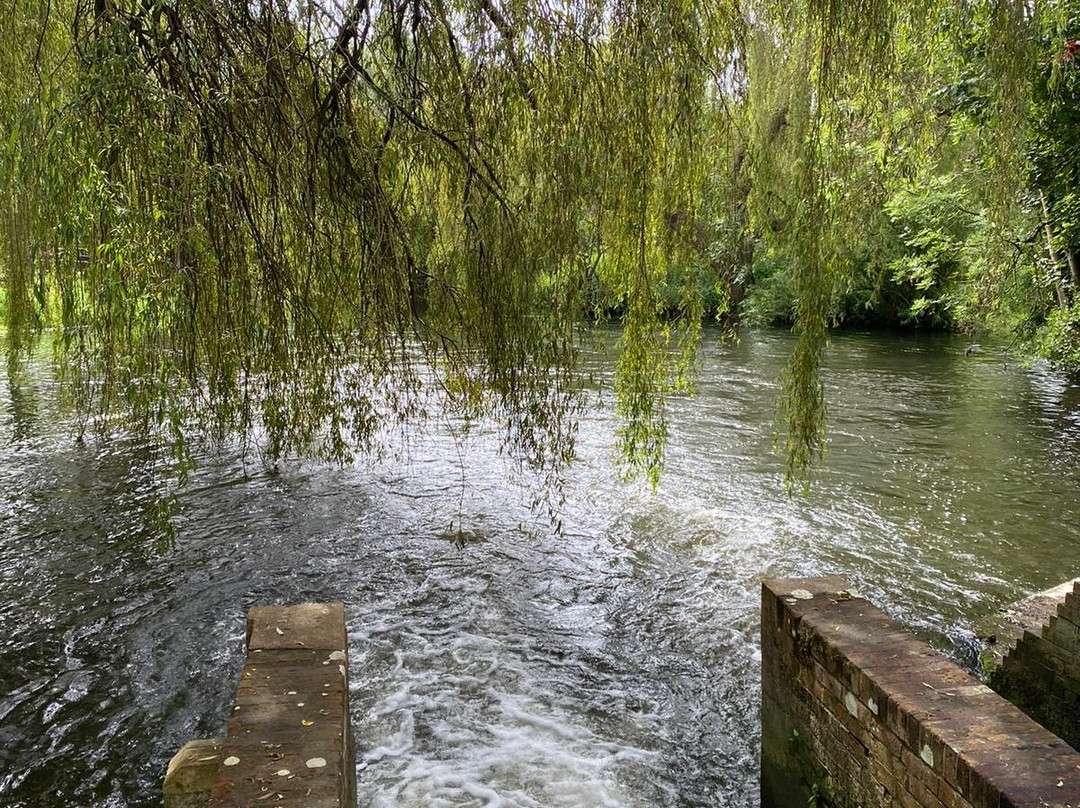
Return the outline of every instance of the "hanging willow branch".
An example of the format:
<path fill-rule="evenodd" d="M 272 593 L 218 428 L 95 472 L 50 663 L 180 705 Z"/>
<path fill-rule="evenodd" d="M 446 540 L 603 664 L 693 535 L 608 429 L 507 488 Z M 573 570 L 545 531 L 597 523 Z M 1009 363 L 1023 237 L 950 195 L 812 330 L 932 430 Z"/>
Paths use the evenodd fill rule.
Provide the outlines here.
<path fill-rule="evenodd" d="M 706 237 L 710 194 L 726 194 L 748 232 L 800 263 L 797 341 L 782 400 L 790 475 L 803 476 L 822 448 L 824 401 L 819 375 L 846 227 L 857 226 L 859 199 L 843 187 L 841 137 L 861 138 L 881 120 L 875 94 L 894 66 L 894 42 L 931 41 L 941 17 L 963 17 L 970 5 L 824 0 L 701 3 L 688 0 L 575 0 L 562 4 L 484 0 L 416 0 L 286 3 L 239 0 L 14 0 L 0 25 L 3 261 L 9 357 L 13 368 L 42 332 L 51 329 L 68 390 L 83 415 L 123 412 L 141 429 L 166 431 L 182 448 L 193 435 L 256 437 L 270 456 L 309 452 L 338 459 L 377 448 L 386 426 L 422 420 L 436 401 L 466 416 L 494 415 L 504 422 L 507 448 L 552 475 L 572 453 L 577 396 L 575 323 L 591 308 L 618 307 L 625 323 L 616 380 L 620 448 L 631 470 L 656 474 L 662 462 L 665 394 L 686 388 L 702 310 L 698 284 L 716 284 Z M 693 268 L 675 323 L 683 351 L 675 352 L 657 290 L 672 265 Z M 1002 59 L 998 86 L 1019 87 L 1023 59 Z M 1028 25 L 1016 9 L 991 16 L 997 25 Z M 728 163 L 735 165 L 729 189 L 716 190 Z M 594 300 L 598 276 L 609 299 Z"/>

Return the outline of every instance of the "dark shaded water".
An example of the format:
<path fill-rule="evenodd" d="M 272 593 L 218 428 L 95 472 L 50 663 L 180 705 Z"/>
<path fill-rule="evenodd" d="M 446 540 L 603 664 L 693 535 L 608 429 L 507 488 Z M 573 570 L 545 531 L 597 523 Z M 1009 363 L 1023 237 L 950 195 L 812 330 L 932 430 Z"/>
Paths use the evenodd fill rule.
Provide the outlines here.
<path fill-rule="evenodd" d="M 251 604 L 339 598 L 348 604 L 361 806 L 754 806 L 757 801 L 757 606 L 762 576 L 835 572 L 964 664 L 974 664 L 971 623 L 1001 603 L 1080 573 L 1080 461 L 1080 389 L 1047 370 L 1006 369 L 992 351 L 965 359 L 959 340 L 843 335 L 830 353 L 831 450 L 808 499 L 784 494 L 781 459 L 771 453 L 777 375 L 791 343 L 783 333 L 750 333 L 736 346 L 704 345 L 698 397 L 673 403 L 670 461 L 657 493 L 618 480 L 612 465 L 610 409 L 601 401 L 585 417 L 559 538 L 529 510 L 530 492 L 510 483 L 489 434 L 459 450 L 437 430 L 416 442 L 408 460 L 338 469 L 296 462 L 277 471 L 233 457 L 205 458 L 180 498 L 176 548 L 156 556 L 146 518 L 158 492 L 149 456 L 126 443 L 75 445 L 56 407 L 47 369 L 38 366 L 18 389 L 0 380 L 0 806 L 154 806 L 168 757 L 187 739 L 221 734 L 241 659 L 244 612 Z M 461 547 L 446 538 L 452 518 L 475 540 Z"/>

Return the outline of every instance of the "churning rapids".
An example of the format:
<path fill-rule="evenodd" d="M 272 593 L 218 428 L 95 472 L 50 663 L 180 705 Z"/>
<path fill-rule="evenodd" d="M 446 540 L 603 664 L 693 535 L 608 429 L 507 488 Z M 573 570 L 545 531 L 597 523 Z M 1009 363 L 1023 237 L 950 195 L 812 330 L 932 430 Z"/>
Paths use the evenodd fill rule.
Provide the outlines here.
<path fill-rule="evenodd" d="M 569 806 L 755 806 L 757 802 L 759 580 L 767 576 L 836 572 L 939 648 L 974 667 L 973 620 L 1007 600 L 1080 574 L 1080 388 L 1043 369 L 1005 368 L 994 350 L 966 358 L 959 340 L 845 334 L 836 338 L 828 359 L 831 447 L 808 498 L 787 498 L 772 440 L 776 379 L 791 342 L 785 333 L 747 333 L 736 346 L 705 339 L 697 398 L 672 401 L 669 464 L 655 495 L 640 483 L 620 482 L 613 464 L 611 395 L 595 394 L 583 421 L 558 537 L 530 507 L 530 491 L 508 480 L 509 465 L 495 454 L 496 436 L 481 434 L 461 449 L 437 427 L 415 443 L 406 460 L 343 468 L 291 462 L 275 470 L 234 457 L 206 457 L 180 494 L 175 548 L 158 553 L 146 516 L 159 492 L 147 453 L 125 441 L 74 443 L 44 365 L 33 366 L 18 387 L 0 380 L 0 800 L 5 808 L 157 806 L 165 763 L 183 741 L 221 734 L 241 662 L 245 610 L 252 604 L 339 599 L 348 605 L 360 806 Z M 459 520 L 468 542 L 453 541 Z M 597 358 L 602 378 L 612 364 Z"/>

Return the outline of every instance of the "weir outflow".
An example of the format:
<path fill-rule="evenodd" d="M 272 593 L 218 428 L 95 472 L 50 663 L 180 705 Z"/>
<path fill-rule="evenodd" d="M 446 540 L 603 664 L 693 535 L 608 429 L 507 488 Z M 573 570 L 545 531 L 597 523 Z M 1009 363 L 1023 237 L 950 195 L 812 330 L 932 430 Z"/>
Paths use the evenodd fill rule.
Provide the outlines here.
<path fill-rule="evenodd" d="M 1080 752 L 1025 713 L 1034 714 L 1025 703 L 1017 706 L 931 648 L 834 577 L 767 580 L 762 587 L 761 636 L 762 693 L 761 802 L 763 808 L 896 806 L 900 808 L 1080 808 Z M 247 652 L 225 738 L 190 741 L 172 759 L 164 782 L 165 808 L 355 808 L 356 768 L 349 714 L 349 656 L 342 603 L 252 608 L 247 619 Z M 1042 608 L 1051 617 L 1040 636 L 1026 630 L 1010 654 L 1034 645 L 1049 647 L 1054 664 L 1025 650 L 1025 667 L 1007 662 L 1000 671 L 1015 671 L 1032 681 L 1037 662 L 1056 677 L 1042 689 L 1080 709 L 1080 582 L 1073 582 Z"/>

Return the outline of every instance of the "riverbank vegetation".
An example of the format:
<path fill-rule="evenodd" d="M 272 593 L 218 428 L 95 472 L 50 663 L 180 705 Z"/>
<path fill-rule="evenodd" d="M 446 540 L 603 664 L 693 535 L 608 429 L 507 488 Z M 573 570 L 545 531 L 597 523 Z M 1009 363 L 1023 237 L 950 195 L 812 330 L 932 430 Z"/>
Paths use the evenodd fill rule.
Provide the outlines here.
<path fill-rule="evenodd" d="M 791 324 L 798 335 L 780 399 L 782 440 L 792 481 L 804 478 L 823 445 L 825 405 L 819 373 L 830 327 L 840 324 L 1003 332 L 1012 343 L 1071 368 L 1080 367 L 1080 198 L 1077 194 L 1080 9 L 1061 0 L 903 3 L 886 0 L 753 0 L 742 4 L 686 0 L 578 0 L 566 3 L 429 0 L 280 4 L 226 0 L 13 0 L 0 21 L 0 234 L 10 372 L 41 333 L 50 330 L 68 395 L 84 418 L 120 410 L 139 429 L 161 432 L 181 455 L 193 437 L 257 439 L 266 455 L 313 454 L 338 459 L 383 447 L 380 436 L 422 420 L 437 406 L 469 418 L 484 413 L 503 422 L 507 448 L 553 479 L 573 452 L 579 322 L 612 315 L 623 322 L 615 385 L 621 455 L 630 469 L 655 477 L 662 464 L 665 396 L 691 388 L 702 321 Z"/>

